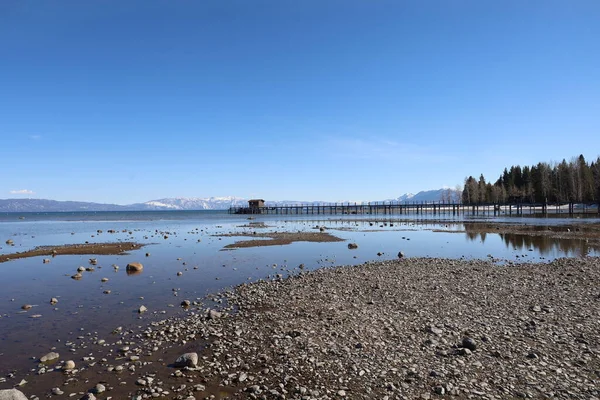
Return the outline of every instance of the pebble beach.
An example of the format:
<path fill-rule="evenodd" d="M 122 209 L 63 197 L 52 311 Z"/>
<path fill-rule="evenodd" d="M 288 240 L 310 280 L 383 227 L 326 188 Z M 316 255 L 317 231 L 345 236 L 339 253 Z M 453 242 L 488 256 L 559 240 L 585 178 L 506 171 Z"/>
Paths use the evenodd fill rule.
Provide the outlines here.
<path fill-rule="evenodd" d="M 546 263 L 497 264 L 491 261 L 426 258 L 407 258 L 301 272 L 291 276 L 241 285 L 215 296 L 224 306 L 209 308 L 182 300 L 187 314 L 128 329 L 117 326 L 109 337 L 100 338 L 90 334 L 72 342 L 72 348 L 84 348 L 88 356 L 71 360 L 68 354 L 59 354 L 50 364 L 39 363 L 26 384 L 20 389 L 28 398 L 173 399 L 247 398 L 266 399 L 314 399 L 359 398 L 398 399 L 472 398 L 491 399 L 524 398 L 600 399 L 600 259 L 593 257 L 559 259 Z M 16 384 L 4 378 L 0 389 Z"/>

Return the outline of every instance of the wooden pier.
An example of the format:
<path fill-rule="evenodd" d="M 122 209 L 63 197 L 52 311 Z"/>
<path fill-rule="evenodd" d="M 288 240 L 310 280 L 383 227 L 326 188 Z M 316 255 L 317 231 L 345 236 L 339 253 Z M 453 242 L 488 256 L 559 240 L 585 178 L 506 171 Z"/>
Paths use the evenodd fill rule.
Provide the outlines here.
<path fill-rule="evenodd" d="M 301 215 L 393 215 L 414 214 L 451 215 L 468 214 L 475 215 L 479 214 L 496 215 L 550 214 L 588 214 L 593 212 L 598 213 L 599 208 L 595 205 L 591 205 L 567 203 L 546 204 L 542 203 L 509 203 L 505 204 L 491 203 L 469 205 L 460 203 L 429 202 L 413 203 L 395 202 L 348 203 L 316 203 L 283 205 L 271 206 L 267 204 L 260 207 L 232 207 L 228 210 L 230 214 Z"/>

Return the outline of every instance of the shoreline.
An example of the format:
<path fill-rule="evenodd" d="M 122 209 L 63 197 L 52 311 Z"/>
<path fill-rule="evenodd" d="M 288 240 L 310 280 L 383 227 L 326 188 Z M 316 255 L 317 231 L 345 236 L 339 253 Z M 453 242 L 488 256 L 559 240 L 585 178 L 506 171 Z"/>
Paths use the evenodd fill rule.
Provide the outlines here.
<path fill-rule="evenodd" d="M 213 313 L 198 303 L 187 308 L 186 315 L 146 324 L 137 328 L 115 330 L 108 338 L 91 335 L 56 346 L 60 356 L 56 368 L 68 360 L 75 360 L 76 370 L 65 371 L 32 363 L 34 372 L 0 381 L 0 389 L 13 387 L 23 378 L 29 382 L 20 389 L 28 396 L 46 397 L 55 388 L 64 393 L 53 398 L 79 398 L 100 383 L 105 389 L 97 398 L 122 398 L 133 395 L 183 399 L 235 396 L 245 398 L 379 398 L 441 398 L 441 394 L 462 397 L 473 395 L 490 398 L 527 397 L 589 398 L 600 395 L 600 333 L 596 332 L 600 321 L 599 258 L 560 258 L 548 263 L 527 263 L 499 266 L 489 261 L 423 258 L 370 262 L 356 266 L 327 267 L 281 279 L 244 284 L 215 296 L 229 305 Z M 180 354 L 197 352 L 200 360 L 196 368 L 176 369 L 171 366 Z"/>

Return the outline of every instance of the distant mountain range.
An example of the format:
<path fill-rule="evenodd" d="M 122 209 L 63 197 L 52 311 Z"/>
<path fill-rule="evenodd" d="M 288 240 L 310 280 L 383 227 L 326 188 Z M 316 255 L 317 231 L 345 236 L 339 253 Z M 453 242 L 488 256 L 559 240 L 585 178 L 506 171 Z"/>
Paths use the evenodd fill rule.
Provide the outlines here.
<path fill-rule="evenodd" d="M 421 202 L 437 202 L 441 201 L 450 202 L 458 202 L 461 200 L 462 192 L 452 189 L 446 188 L 442 188 L 442 189 L 423 191 L 418 192 L 417 194 L 413 194 L 409 193 L 403 195 L 394 200 L 404 203 Z"/>
<path fill-rule="evenodd" d="M 69 201 L 59 201 L 43 199 L 0 199 L 0 212 L 47 212 L 102 211 L 136 211 L 159 210 L 223 210 L 232 207 L 247 206 L 248 199 L 233 197 L 210 197 L 208 198 L 166 198 L 128 205 L 105 204 L 101 203 Z M 435 202 L 446 199 L 448 195 L 455 196 L 457 192 L 451 189 L 441 189 L 437 190 L 423 191 L 416 194 L 405 194 L 395 199 L 389 199 L 385 201 L 413 202 Z M 304 204 L 310 203 L 319 204 L 325 203 L 318 201 L 290 201 L 267 201 L 267 205 L 275 206 L 279 205 Z"/>

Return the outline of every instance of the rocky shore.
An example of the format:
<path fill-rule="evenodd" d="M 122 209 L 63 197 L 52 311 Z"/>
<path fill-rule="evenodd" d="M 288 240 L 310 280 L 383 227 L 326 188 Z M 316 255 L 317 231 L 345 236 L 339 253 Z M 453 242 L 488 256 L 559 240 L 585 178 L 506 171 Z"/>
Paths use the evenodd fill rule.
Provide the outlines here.
<path fill-rule="evenodd" d="M 305 272 L 301 269 L 292 277 L 242 285 L 213 299 L 227 306 L 209 309 L 195 301 L 181 303 L 187 310 L 185 317 L 155 322 L 132 330 L 116 327 L 111 337 L 102 338 L 89 333 L 61 344 L 59 359 L 52 364 L 39 363 L 20 389 L 29 398 L 145 399 L 154 397 L 172 399 L 237 398 L 274 399 L 401 399 L 470 398 L 493 399 L 527 398 L 600 399 L 600 259 L 589 258 L 561 259 L 549 263 L 498 265 L 491 261 L 411 258 Z M 22 377 L 1 378 L 0 388 L 14 387 Z"/>

